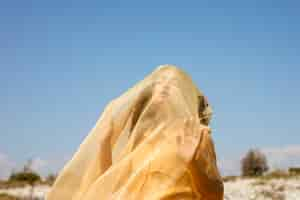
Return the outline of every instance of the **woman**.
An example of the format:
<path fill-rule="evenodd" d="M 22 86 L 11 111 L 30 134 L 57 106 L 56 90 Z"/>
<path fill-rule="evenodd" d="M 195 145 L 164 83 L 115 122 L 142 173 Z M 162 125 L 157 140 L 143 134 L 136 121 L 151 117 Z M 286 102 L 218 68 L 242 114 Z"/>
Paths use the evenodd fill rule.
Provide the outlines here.
<path fill-rule="evenodd" d="M 223 184 L 217 168 L 215 151 L 210 132 L 208 126 L 211 114 L 211 110 L 206 99 L 194 84 L 187 74 L 173 66 L 167 65 L 160 67 L 139 83 L 124 94 L 110 103 L 105 109 L 102 115 L 90 133 L 81 145 L 76 153 L 63 169 L 48 196 L 46 200 L 130 200 L 151 199 L 172 200 L 190 200 L 194 199 L 217 200 L 223 199 Z"/>

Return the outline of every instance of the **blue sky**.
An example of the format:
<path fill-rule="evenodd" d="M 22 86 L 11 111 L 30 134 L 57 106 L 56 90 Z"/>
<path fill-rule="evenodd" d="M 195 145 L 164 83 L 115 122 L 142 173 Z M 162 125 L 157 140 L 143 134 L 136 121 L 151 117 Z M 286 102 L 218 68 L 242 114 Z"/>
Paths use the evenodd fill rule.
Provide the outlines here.
<path fill-rule="evenodd" d="M 2 2 L 0 8 L 0 166 L 0 177 L 8 174 L 12 168 L 19 168 L 27 158 L 34 158 L 36 168 L 44 174 L 57 171 L 72 154 L 97 120 L 105 105 L 112 99 L 118 96 L 161 64 L 176 64 L 190 74 L 199 87 L 207 96 L 215 111 L 212 127 L 221 169 L 225 173 L 237 173 L 239 158 L 250 148 L 257 147 L 266 151 L 277 167 L 300 165 L 300 125 L 299 121 L 300 51 L 300 3 L 296 1 L 116 1 L 18 1 L 13 0 Z M 283 160 L 278 160 L 280 154 Z"/>

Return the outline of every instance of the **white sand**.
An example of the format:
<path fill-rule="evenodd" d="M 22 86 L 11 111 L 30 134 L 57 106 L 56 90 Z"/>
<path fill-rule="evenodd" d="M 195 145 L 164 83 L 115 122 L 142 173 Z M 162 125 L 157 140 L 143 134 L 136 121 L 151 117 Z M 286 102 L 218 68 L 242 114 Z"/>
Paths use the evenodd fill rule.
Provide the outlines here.
<path fill-rule="evenodd" d="M 300 200 L 300 177 L 294 177 L 296 178 L 284 179 L 274 179 L 270 180 L 254 179 L 240 179 L 233 181 L 225 182 L 225 200 Z M 31 189 L 29 186 L 23 188 L 5 189 L 1 189 L 0 193 L 5 193 L 16 196 L 21 197 L 27 197 L 30 195 Z M 39 200 L 43 200 L 45 195 L 50 188 L 49 186 L 41 185 L 34 188 L 34 197 Z"/>

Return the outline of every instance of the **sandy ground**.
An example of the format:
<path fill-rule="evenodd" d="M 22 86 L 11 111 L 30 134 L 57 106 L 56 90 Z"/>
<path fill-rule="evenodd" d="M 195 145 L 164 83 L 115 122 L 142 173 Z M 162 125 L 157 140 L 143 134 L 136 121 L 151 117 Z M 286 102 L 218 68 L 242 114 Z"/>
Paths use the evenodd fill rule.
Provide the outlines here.
<path fill-rule="evenodd" d="M 29 186 L 25 187 L 19 188 L 1 189 L 0 190 L 0 194 L 3 193 L 4 193 L 21 198 L 26 198 L 30 197 L 31 191 L 31 187 Z M 39 185 L 34 188 L 33 193 L 35 195 L 33 195 L 36 200 L 44 200 L 44 198 L 45 194 L 49 191 L 50 187 L 46 185 Z"/>
<path fill-rule="evenodd" d="M 273 179 L 269 180 L 259 179 L 240 179 L 235 181 L 225 182 L 225 200 L 300 200 L 300 177 L 294 177 L 296 178 L 282 179 Z"/>
<path fill-rule="evenodd" d="M 282 179 L 273 179 L 269 180 L 259 179 L 239 179 L 232 181 L 225 182 L 225 200 L 300 200 L 300 177 L 294 177 L 296 178 Z M 24 188 L 4 189 L 0 190 L 0 193 L 5 193 L 19 197 L 24 198 L 30 195 L 31 188 L 29 186 Z M 39 200 L 43 200 L 45 195 L 49 189 L 49 186 L 40 185 L 35 187 L 34 192 L 35 198 Z"/>

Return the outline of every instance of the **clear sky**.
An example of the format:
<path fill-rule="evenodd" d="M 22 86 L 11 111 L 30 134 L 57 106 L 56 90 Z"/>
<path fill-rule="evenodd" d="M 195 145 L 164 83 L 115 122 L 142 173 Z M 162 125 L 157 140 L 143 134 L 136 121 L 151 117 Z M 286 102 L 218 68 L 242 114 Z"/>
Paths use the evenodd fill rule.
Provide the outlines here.
<path fill-rule="evenodd" d="M 212 1 L 154 1 L 68 1 L 56 0 L 46 1 L 34 0 L 21 1 L 11 0 L 2 2 L 0 9 L 0 177 L 8 174 L 12 168 L 18 168 L 29 158 L 33 158 L 36 169 L 43 173 L 56 172 L 73 153 L 95 123 L 107 103 L 122 93 L 153 70 L 157 65 L 169 63 L 177 65 L 190 74 L 199 87 L 206 94 L 214 109 L 214 115 L 212 127 L 221 169 L 224 174 L 237 173 L 239 158 L 250 148 L 256 147 L 263 149 L 270 157 L 271 163 L 277 167 L 284 167 L 292 165 L 300 165 L 300 94 L 299 90 L 300 82 L 300 1 Z"/>

